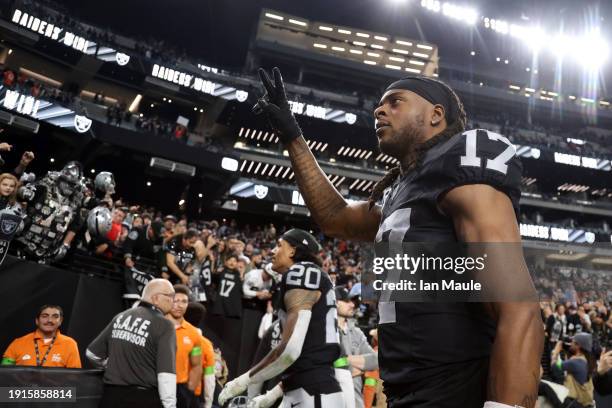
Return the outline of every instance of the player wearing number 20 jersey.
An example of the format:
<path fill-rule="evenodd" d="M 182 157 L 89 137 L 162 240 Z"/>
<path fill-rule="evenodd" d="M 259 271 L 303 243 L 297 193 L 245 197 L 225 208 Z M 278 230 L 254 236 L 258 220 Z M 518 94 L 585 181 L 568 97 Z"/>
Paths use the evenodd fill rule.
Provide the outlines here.
<path fill-rule="evenodd" d="M 333 362 L 340 356 L 339 335 L 337 327 L 337 313 L 335 301 L 335 294 L 330 277 L 312 262 L 298 262 L 291 267 L 287 273 L 283 275 L 280 290 L 282 300 L 286 293 L 294 289 L 301 289 L 321 292 L 320 299 L 312 306 L 312 315 L 300 356 L 285 372 L 282 378 L 283 389 L 287 391 L 301 387 L 326 387 L 326 383 L 335 382 L 335 374 L 333 368 Z M 279 317 L 283 326 L 287 311 L 284 301 L 280 302 Z"/>
<path fill-rule="evenodd" d="M 219 397 L 220 405 L 243 392 L 250 386 L 256 386 L 280 374 L 282 379 L 282 390 L 279 385 L 262 396 L 256 397 L 250 401 L 250 406 L 269 406 L 266 400 L 275 401 L 280 393 L 284 396 L 280 407 L 287 408 L 299 406 L 299 408 L 344 407 L 344 401 L 340 387 L 335 377 L 333 363 L 339 356 L 340 352 L 335 293 L 329 276 L 321 270 L 322 262 L 318 255 L 321 247 L 314 237 L 306 231 L 293 228 L 282 235 L 273 251 L 272 268 L 283 275 L 280 289 L 281 299 L 279 310 L 282 332 L 280 343 L 250 370 L 226 384 Z"/>

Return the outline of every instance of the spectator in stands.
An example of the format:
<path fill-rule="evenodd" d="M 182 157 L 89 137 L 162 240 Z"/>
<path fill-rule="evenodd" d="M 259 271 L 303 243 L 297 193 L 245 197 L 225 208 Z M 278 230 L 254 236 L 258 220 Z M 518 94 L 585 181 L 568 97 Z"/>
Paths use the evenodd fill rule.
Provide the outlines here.
<path fill-rule="evenodd" d="M 257 248 L 256 248 L 252 250 L 252 254 L 250 255 L 246 255 L 250 257 L 251 261 L 247 266 L 247 272 L 252 270 L 254 269 L 258 269 L 263 267 L 263 255 L 261 250 Z"/>
<path fill-rule="evenodd" d="M 262 269 L 254 269 L 250 271 L 245 275 L 243 285 L 243 297 L 249 300 L 248 304 L 252 306 L 252 308 L 259 310 L 264 311 L 267 302 L 272 296 L 270 292 L 274 282 L 271 274 L 264 268 Z"/>
<path fill-rule="evenodd" d="M 121 233 L 122 228 L 122 224 L 125 219 L 126 215 L 126 211 L 122 208 L 114 208 L 113 213 L 112 226 L 106 238 L 112 243 L 116 242 L 119 238 Z"/>
<path fill-rule="evenodd" d="M 114 208 L 112 215 L 112 223 L 110 231 L 105 236 L 96 238 L 95 241 L 95 253 L 107 258 L 111 258 L 118 253 L 122 242 L 123 222 L 126 216 L 126 211 L 122 208 Z"/>
<path fill-rule="evenodd" d="M 356 326 L 354 318 L 355 310 L 355 304 L 349 295 L 349 291 L 343 286 L 336 286 L 335 290 L 338 315 L 338 325 L 342 347 L 347 354 L 348 363 L 352 372 L 355 402 L 355 408 L 364 408 L 362 375 L 367 371 L 376 370 L 378 367 L 378 358 L 376 353 L 369 344 L 365 335 L 361 329 Z"/>
<path fill-rule="evenodd" d="M 0 209 L 4 209 L 11 206 L 15 205 L 16 201 L 17 193 L 17 189 L 19 182 L 17 178 L 13 175 L 9 173 L 0 174 Z"/>
<path fill-rule="evenodd" d="M 143 290 L 142 299 L 137 307 L 117 314 L 106 327 L 88 347 L 86 356 L 95 364 L 105 368 L 103 396 L 99 408 L 146 408 L 153 407 L 176 408 L 176 338 L 174 325 L 164 316 L 173 309 L 174 289 L 168 281 L 163 279 L 155 279 L 148 283 Z"/>
<path fill-rule="evenodd" d="M 164 229 L 163 232 L 164 242 L 168 241 L 173 237 L 173 233 L 175 226 L 177 222 L 177 218 L 173 215 L 166 215 L 163 219 L 163 225 Z"/>
<path fill-rule="evenodd" d="M 34 366 L 39 367 L 81 368 L 81 362 L 77 344 L 75 340 L 61 333 L 59 329 L 63 321 L 63 309 L 56 305 L 44 305 L 39 310 L 35 322 L 37 329 L 31 333 L 12 341 L 2 357 L 2 365 Z"/>
<path fill-rule="evenodd" d="M 3 85 L 9 88 L 11 88 L 15 83 L 16 76 L 14 71 L 8 68 L 6 68 L 3 73 Z"/>
<path fill-rule="evenodd" d="M 567 325 L 568 335 L 572 336 L 577 333 L 590 331 L 590 320 L 586 314 L 582 305 L 577 308 L 573 304 L 568 307 Z"/>
<path fill-rule="evenodd" d="M 561 358 L 561 353 L 563 346 L 563 341 L 558 341 L 551 354 L 551 362 L 553 370 L 561 371 L 565 373 L 564 385 L 569 389 L 569 397 L 574 399 L 585 407 L 593 405 L 593 394 L 594 388 L 592 379 L 592 375 L 595 370 L 595 360 L 593 356 L 593 339 L 590 333 L 578 333 L 572 339 L 570 350 L 571 356 L 564 361 Z"/>
<path fill-rule="evenodd" d="M 555 306 L 555 313 L 548 317 L 546 324 L 546 334 L 548 338 L 549 343 L 551 343 L 551 350 L 561 339 L 562 341 L 567 334 L 567 321 L 565 313 L 565 306 L 560 303 Z"/>
<path fill-rule="evenodd" d="M 157 255 L 162 243 L 161 233 L 163 228 L 161 222 L 154 222 L 148 225 L 134 227 L 129 233 L 125 242 L 124 249 L 124 257 L 125 265 L 129 268 L 133 268 L 135 264 L 141 258 L 150 265 L 153 261 L 157 259 Z M 153 272 L 151 269 L 149 272 Z"/>
<path fill-rule="evenodd" d="M 33 152 L 31 151 L 25 151 L 23 154 L 17 167 L 15 168 L 14 173 L 16 176 L 20 176 L 25 173 L 26 168 L 28 167 L 30 163 L 34 160 L 35 156 Z"/>
<path fill-rule="evenodd" d="M 166 316 L 175 326 L 177 343 L 176 358 L 177 408 L 189 408 L 197 406 L 195 391 L 202 380 L 202 348 L 201 335 L 196 328 L 184 319 L 184 316 L 189 303 L 190 291 L 186 285 L 178 284 L 173 286 L 175 293 L 173 307 Z"/>
<path fill-rule="evenodd" d="M 593 378 L 594 388 L 597 393 L 604 396 L 612 394 L 612 351 L 603 350 L 600 356 L 597 367 L 597 371 Z"/>
<path fill-rule="evenodd" d="M 199 236 L 199 231 L 191 229 L 183 234 L 177 235 L 168 242 L 165 254 L 166 265 L 168 269 L 166 278 L 175 283 L 179 282 L 186 285 L 189 281 L 189 276 L 192 272 L 192 262 L 195 256 L 193 248 Z"/>

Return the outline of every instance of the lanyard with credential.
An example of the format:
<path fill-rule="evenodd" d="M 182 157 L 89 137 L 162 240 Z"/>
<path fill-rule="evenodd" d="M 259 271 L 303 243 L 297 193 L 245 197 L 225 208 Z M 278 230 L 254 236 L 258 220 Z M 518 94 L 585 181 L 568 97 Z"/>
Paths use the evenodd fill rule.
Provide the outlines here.
<path fill-rule="evenodd" d="M 36 357 L 36 363 L 37 367 L 39 366 L 43 366 L 52 347 L 56 339 L 57 335 L 54 335 L 50 344 L 46 352 L 43 357 L 42 362 L 40 361 L 40 357 L 38 344 L 36 340 L 34 340 L 35 349 Z"/>

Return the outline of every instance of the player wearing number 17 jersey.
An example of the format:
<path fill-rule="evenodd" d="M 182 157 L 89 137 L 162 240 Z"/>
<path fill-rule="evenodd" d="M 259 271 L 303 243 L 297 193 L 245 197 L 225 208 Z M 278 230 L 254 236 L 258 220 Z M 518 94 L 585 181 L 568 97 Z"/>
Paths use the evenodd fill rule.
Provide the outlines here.
<path fill-rule="evenodd" d="M 281 321 L 282 337 L 280 344 L 276 347 L 254 367 L 246 373 L 226 384 L 219 397 L 221 406 L 231 398 L 244 392 L 250 384 L 262 383 L 280 374 L 282 382 L 283 400 L 280 407 L 287 408 L 299 406 L 299 408 L 344 407 L 344 401 L 340 387 L 336 379 L 333 364 L 338 359 L 340 352 L 335 293 L 330 278 L 321 268 L 322 263 L 317 254 L 322 249 L 315 238 L 307 232 L 299 229 L 292 229 L 283 234 L 273 252 L 272 270 L 282 274 L 279 317 Z"/>
<path fill-rule="evenodd" d="M 259 71 L 266 92 L 254 108 L 254 113 L 263 113 L 289 153 L 300 190 L 315 221 L 327 235 L 346 239 L 395 244 L 413 242 L 520 243 L 517 219 L 521 166 L 513 147 L 505 137 L 484 130 L 465 131 L 466 115 L 459 97 L 444 83 L 427 77 L 407 77 L 389 85 L 374 112 L 376 135 L 381 152 L 397 159 L 399 163 L 374 188 L 369 202 L 347 202 L 328 180 L 313 156 L 290 109 L 280 71 L 275 67 L 273 82 L 264 70 Z M 379 305 L 379 365 L 389 407 L 454 408 L 533 407 L 537 396 L 539 364 L 544 339 L 537 302 L 441 303 L 415 303 L 383 302 Z M 494 269 L 500 281 L 531 280 L 521 255 L 514 268 Z"/>

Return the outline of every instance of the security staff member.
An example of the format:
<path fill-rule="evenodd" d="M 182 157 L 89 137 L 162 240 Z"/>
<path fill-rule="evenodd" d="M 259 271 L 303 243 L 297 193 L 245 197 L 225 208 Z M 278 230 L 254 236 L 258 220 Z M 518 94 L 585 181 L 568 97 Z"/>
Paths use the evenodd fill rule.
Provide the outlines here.
<path fill-rule="evenodd" d="M 187 286 L 180 284 L 174 285 L 175 295 L 173 307 L 166 317 L 172 322 L 175 328 L 177 341 L 176 362 L 177 400 L 177 408 L 187 408 L 194 407 L 198 404 L 195 395 L 195 391 L 202 380 L 202 345 L 200 332 L 192 325 L 183 318 L 189 303 L 190 291 Z"/>
<path fill-rule="evenodd" d="M 174 324 L 163 316 L 171 311 L 175 292 L 169 281 L 162 279 L 154 279 L 145 286 L 139 306 L 118 314 L 88 347 L 86 353 L 87 357 L 95 364 L 105 368 L 103 397 L 100 404 L 101 408 L 155 407 L 176 408 L 176 371 L 175 367 L 176 341 Z"/>

